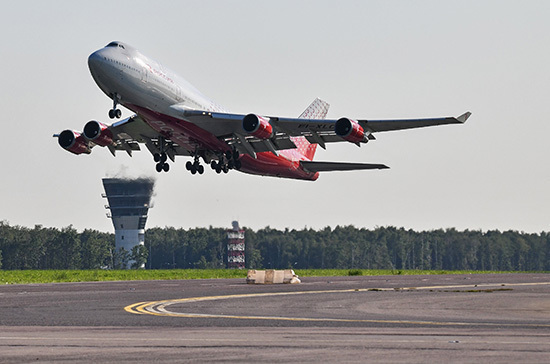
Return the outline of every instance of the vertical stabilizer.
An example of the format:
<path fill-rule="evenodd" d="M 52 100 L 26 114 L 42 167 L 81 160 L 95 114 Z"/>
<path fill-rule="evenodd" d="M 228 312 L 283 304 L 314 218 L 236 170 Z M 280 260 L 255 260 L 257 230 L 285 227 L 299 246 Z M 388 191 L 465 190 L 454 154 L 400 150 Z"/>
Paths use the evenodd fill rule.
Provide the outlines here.
<path fill-rule="evenodd" d="M 298 118 L 305 119 L 325 119 L 329 109 L 330 105 L 326 102 L 318 98 L 316 98 L 308 107 Z"/>
<path fill-rule="evenodd" d="M 318 98 L 317 97 L 299 117 L 301 119 L 323 119 L 326 117 L 330 105 L 326 102 Z M 298 151 L 303 155 L 309 160 L 313 160 L 314 155 L 316 150 L 317 144 L 312 144 L 304 137 L 291 137 L 292 141 L 296 144 Z"/>

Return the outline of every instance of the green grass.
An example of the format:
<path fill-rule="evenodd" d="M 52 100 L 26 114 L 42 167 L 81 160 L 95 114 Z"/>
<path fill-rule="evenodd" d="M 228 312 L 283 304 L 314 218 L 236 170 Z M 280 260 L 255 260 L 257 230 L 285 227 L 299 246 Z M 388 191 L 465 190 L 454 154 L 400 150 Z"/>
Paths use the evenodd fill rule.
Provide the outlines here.
<path fill-rule="evenodd" d="M 191 269 L 183 270 L 175 269 L 173 270 L 30 270 L 8 271 L 0 270 L 0 284 L 20 284 L 43 283 L 74 282 L 115 281 L 148 280 L 166 280 L 201 279 L 246 278 L 247 270 L 211 269 Z M 350 269 L 308 269 L 306 270 L 294 270 L 299 277 L 319 277 L 350 276 L 407 275 L 461 274 L 502 273 L 513 273 L 511 272 L 473 271 L 414 270 L 384 270 Z"/>
<path fill-rule="evenodd" d="M 18 284 L 41 283 L 76 282 L 113 281 L 155 280 L 196 279 L 229 278 L 246 278 L 247 270 L 204 269 L 206 270 L 195 269 L 181 270 L 175 269 L 173 270 L 24 270 L 4 271 L 0 270 L 0 284 Z"/>

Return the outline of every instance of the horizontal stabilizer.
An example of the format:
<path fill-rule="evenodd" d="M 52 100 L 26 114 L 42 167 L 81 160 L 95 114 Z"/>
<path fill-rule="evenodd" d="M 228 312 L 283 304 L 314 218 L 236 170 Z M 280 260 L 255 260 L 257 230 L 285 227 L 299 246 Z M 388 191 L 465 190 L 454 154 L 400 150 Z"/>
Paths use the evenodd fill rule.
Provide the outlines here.
<path fill-rule="evenodd" d="M 343 171 L 359 170 L 376 169 L 388 169 L 389 167 L 385 165 L 381 164 L 350 163 L 336 162 L 309 161 L 300 161 L 301 166 L 305 169 L 311 172 Z"/>

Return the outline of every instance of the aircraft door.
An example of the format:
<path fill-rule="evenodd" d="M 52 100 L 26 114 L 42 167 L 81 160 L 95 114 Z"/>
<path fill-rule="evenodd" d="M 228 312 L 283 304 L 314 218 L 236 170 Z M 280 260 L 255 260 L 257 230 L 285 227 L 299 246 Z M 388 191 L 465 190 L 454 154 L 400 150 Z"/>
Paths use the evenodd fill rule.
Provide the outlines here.
<path fill-rule="evenodd" d="M 147 78 L 148 70 L 146 68 L 142 68 L 140 73 L 141 77 L 141 81 L 144 83 L 147 83 Z"/>

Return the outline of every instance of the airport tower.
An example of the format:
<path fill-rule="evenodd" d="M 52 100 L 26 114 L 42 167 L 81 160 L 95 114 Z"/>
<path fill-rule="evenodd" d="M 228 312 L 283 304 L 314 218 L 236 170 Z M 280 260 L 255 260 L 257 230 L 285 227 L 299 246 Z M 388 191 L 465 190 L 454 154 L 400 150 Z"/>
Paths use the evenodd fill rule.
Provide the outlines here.
<path fill-rule="evenodd" d="M 245 231 L 239 227 L 239 223 L 236 221 L 232 221 L 233 229 L 227 231 L 227 236 L 228 240 L 227 247 L 227 267 L 231 269 L 245 269 Z"/>
<path fill-rule="evenodd" d="M 117 252 L 121 248 L 130 253 L 135 246 L 144 244 L 145 227 L 154 187 L 154 180 L 145 178 L 133 179 L 103 178 L 103 182 L 105 193 L 101 196 L 108 199 L 108 204 L 104 207 L 111 211 L 107 215 L 112 220 L 115 230 L 115 244 Z"/>

